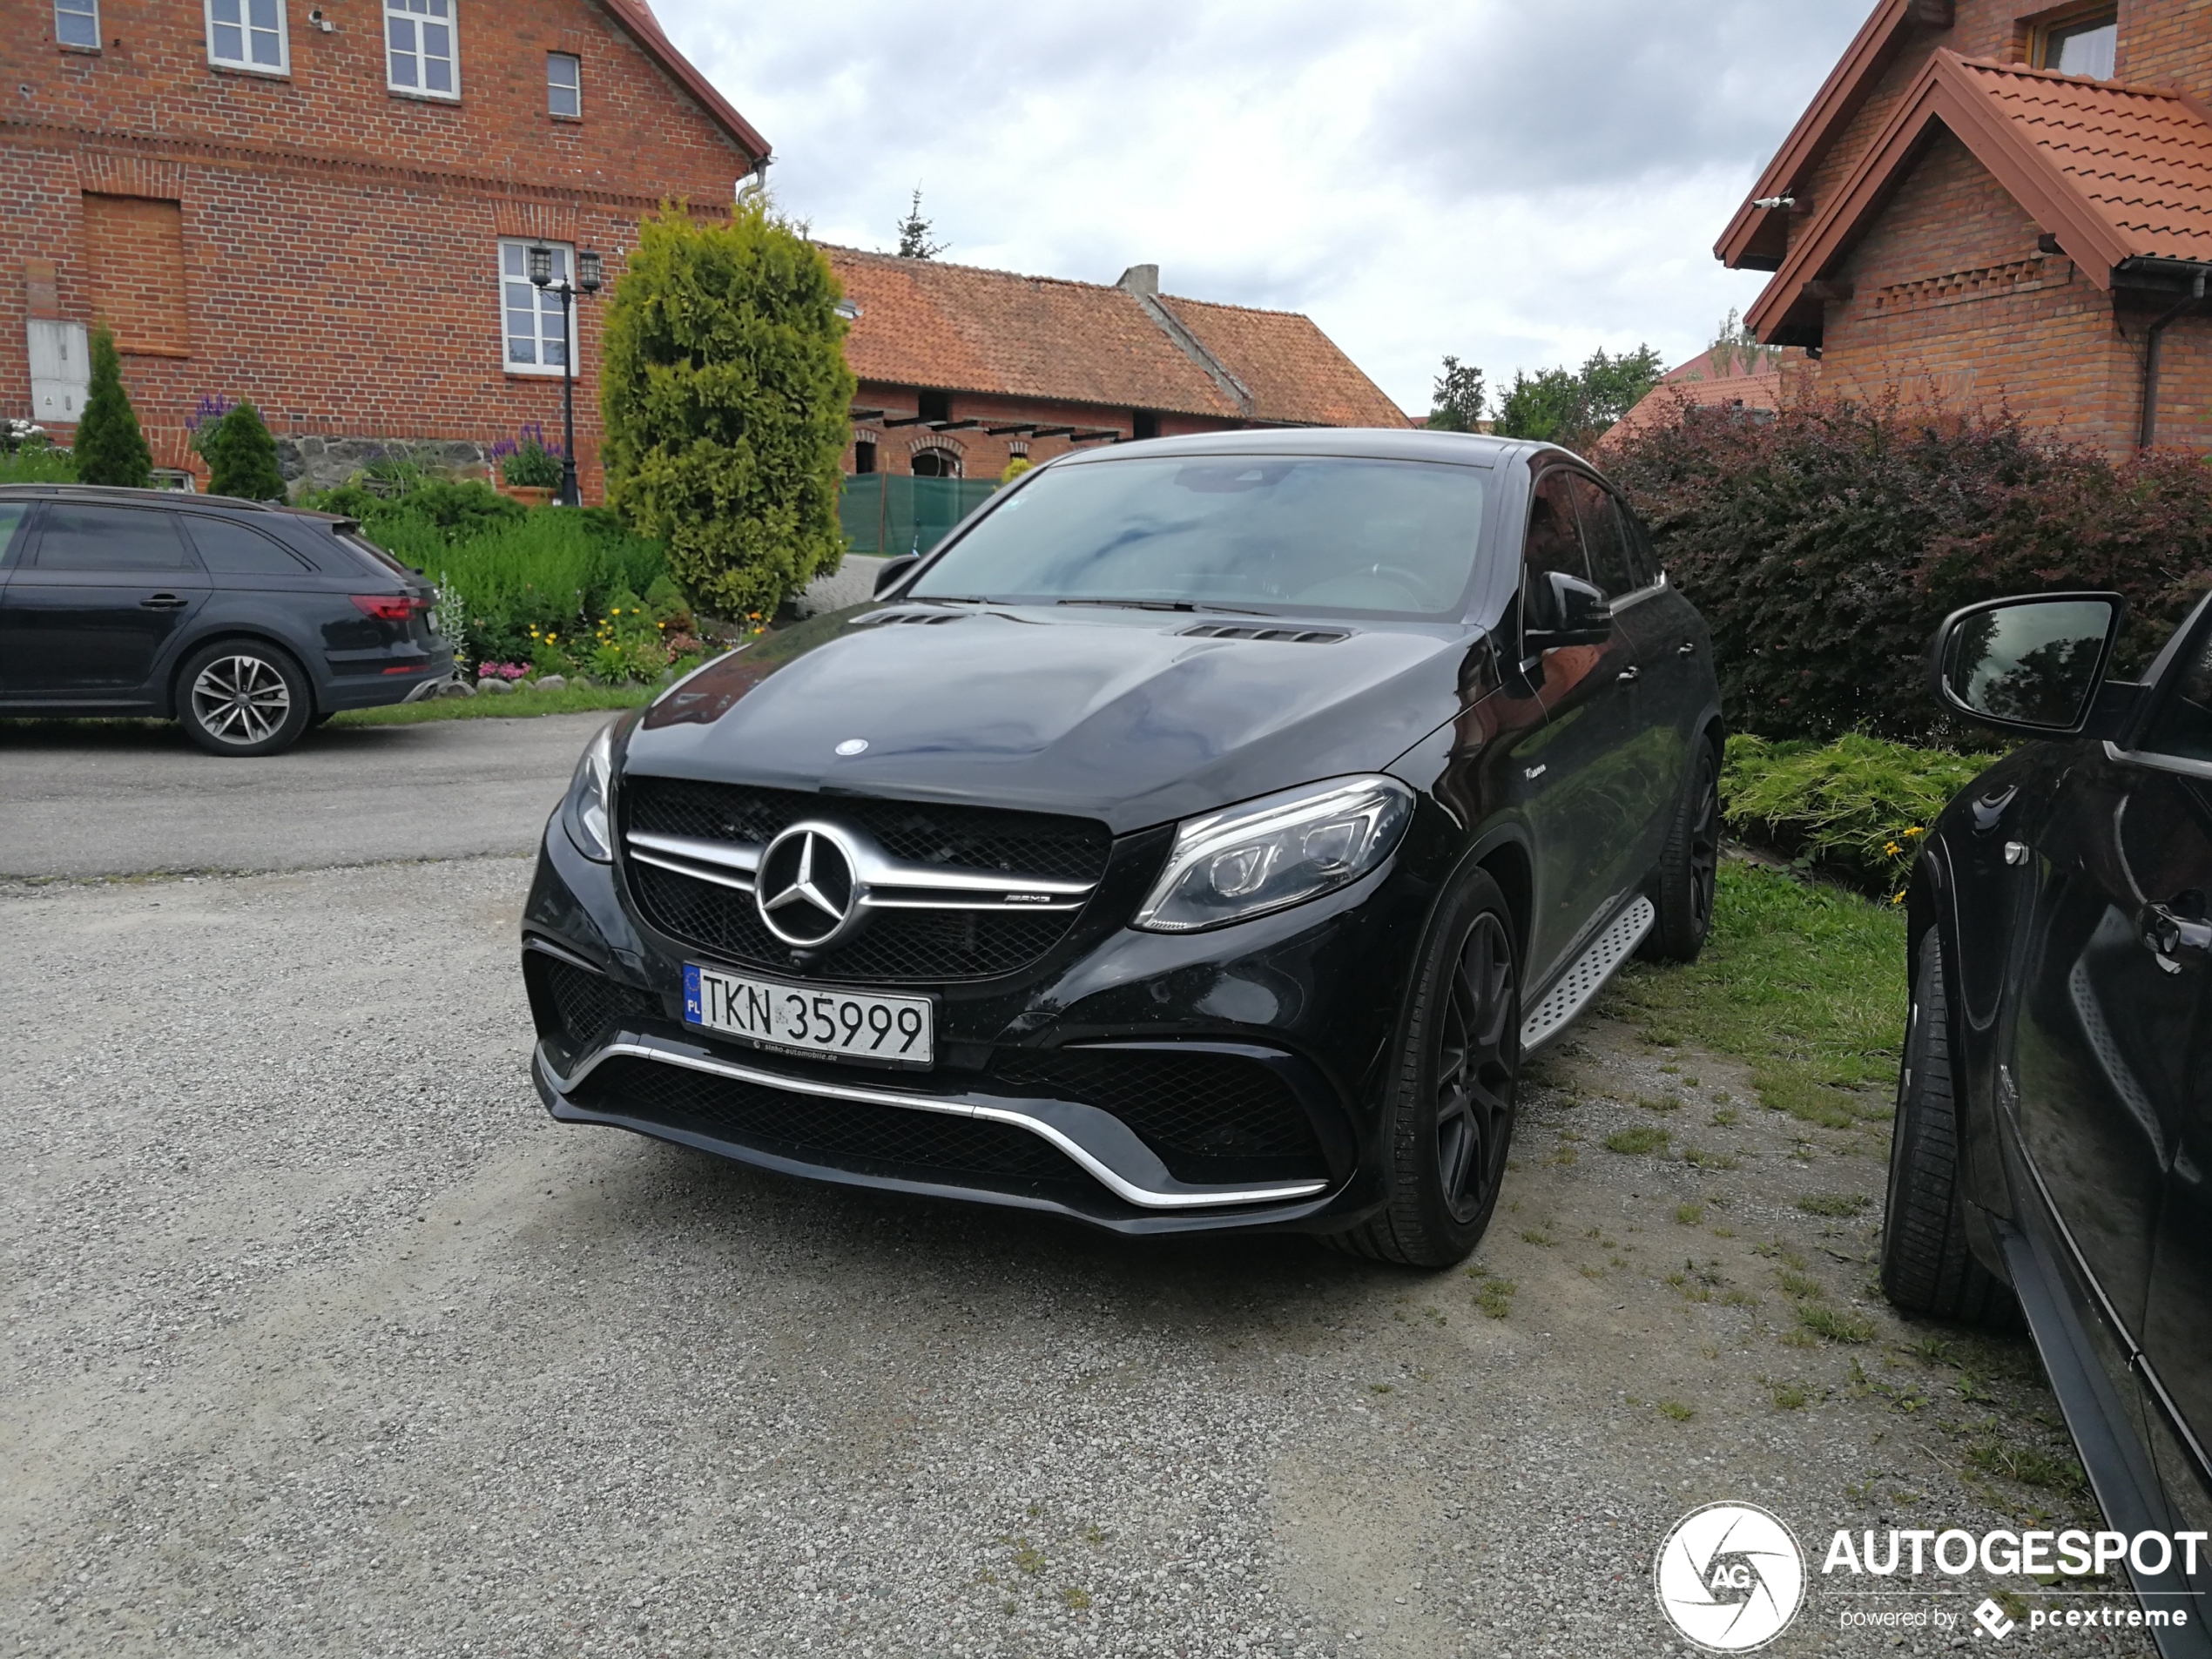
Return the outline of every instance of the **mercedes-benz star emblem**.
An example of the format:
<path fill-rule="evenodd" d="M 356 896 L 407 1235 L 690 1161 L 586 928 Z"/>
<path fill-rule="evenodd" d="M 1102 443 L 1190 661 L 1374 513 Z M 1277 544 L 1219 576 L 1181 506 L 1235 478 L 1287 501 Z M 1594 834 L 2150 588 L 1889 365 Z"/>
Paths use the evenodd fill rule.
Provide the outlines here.
<path fill-rule="evenodd" d="M 756 903 L 765 925 L 778 938 L 794 947 L 811 948 L 826 945 L 844 931 L 858 913 L 859 893 L 853 853 L 836 832 L 820 824 L 804 823 L 789 827 L 769 844 L 759 864 L 755 887 Z"/>

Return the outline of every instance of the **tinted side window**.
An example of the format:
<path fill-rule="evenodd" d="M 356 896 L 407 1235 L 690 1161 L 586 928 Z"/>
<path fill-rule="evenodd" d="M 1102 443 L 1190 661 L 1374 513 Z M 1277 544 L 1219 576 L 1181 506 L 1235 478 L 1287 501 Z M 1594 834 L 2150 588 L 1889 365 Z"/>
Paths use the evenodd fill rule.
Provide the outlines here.
<path fill-rule="evenodd" d="M 95 571 L 179 571 L 195 568 L 168 514 L 137 509 L 53 502 L 46 508 L 35 561 L 40 570 Z"/>
<path fill-rule="evenodd" d="M 1580 518 L 1595 583 L 1609 597 L 1617 598 L 1642 585 L 1635 577 L 1626 549 L 1622 516 L 1612 495 L 1588 479 L 1577 475 L 1570 477 L 1570 487 Z"/>
<path fill-rule="evenodd" d="M 2174 682 L 2141 747 L 2147 752 L 2201 761 L 2212 761 L 2212 618 L 2200 626 L 2198 637 L 2169 667 Z"/>
<path fill-rule="evenodd" d="M 272 538 L 247 526 L 210 516 L 192 515 L 187 530 L 207 570 L 217 575 L 297 576 L 310 569 L 306 562 Z"/>
<path fill-rule="evenodd" d="M 1634 513 L 1624 507 L 1620 511 L 1632 571 L 1638 587 L 1649 587 L 1659 580 L 1659 565 L 1648 531 Z"/>
<path fill-rule="evenodd" d="M 0 570 L 7 569 L 15 556 L 16 545 L 30 512 L 29 503 L 24 502 L 0 502 Z"/>
<path fill-rule="evenodd" d="M 1557 570 L 1588 582 L 1591 577 L 1570 496 L 1569 474 L 1554 470 L 1541 479 L 1533 497 L 1524 548 L 1526 569 L 1530 573 Z"/>

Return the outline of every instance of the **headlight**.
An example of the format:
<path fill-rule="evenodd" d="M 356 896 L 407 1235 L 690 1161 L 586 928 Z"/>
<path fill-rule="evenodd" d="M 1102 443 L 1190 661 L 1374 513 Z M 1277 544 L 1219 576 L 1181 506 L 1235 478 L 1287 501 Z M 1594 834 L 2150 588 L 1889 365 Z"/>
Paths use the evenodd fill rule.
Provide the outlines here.
<path fill-rule="evenodd" d="M 1394 851 L 1412 815 L 1411 789 L 1393 778 L 1372 775 L 1332 780 L 1285 792 L 1181 824 L 1166 867 L 1133 922 L 1141 930 L 1177 933 L 1217 927 L 1295 905 L 1342 887 L 1376 869 Z"/>
<path fill-rule="evenodd" d="M 614 725 L 610 723 L 592 739 L 580 759 L 563 807 L 563 823 L 570 840 L 580 852 L 596 862 L 612 862 L 610 815 Z"/>

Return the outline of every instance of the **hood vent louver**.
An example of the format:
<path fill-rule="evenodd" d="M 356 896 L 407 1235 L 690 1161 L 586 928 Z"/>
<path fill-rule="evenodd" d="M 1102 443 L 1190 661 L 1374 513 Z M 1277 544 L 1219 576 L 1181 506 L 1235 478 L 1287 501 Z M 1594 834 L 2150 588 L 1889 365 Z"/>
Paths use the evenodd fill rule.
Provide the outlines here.
<path fill-rule="evenodd" d="M 855 625 L 886 625 L 904 624 L 936 624 L 958 621 L 964 613 L 956 611 L 888 610 L 855 619 Z"/>
<path fill-rule="evenodd" d="M 1337 643 L 1350 637 L 1348 631 L 1326 629 L 1205 623 L 1180 631 L 1184 637 L 1257 640 L 1318 644 Z"/>

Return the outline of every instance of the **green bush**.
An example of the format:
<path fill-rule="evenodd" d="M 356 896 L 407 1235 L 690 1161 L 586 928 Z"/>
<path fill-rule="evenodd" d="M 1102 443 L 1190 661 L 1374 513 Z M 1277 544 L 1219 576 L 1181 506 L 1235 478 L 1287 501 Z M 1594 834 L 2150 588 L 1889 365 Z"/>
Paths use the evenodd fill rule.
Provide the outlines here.
<path fill-rule="evenodd" d="M 769 611 L 840 561 L 844 545 L 837 507 L 854 380 L 843 354 L 844 323 L 834 310 L 841 293 L 825 256 L 805 235 L 757 201 L 736 205 L 727 222 L 700 223 L 676 204 L 647 219 L 606 308 L 602 381 L 608 498 L 642 534 L 666 542 L 674 576 L 698 602 L 728 616 Z"/>
<path fill-rule="evenodd" d="M 25 445 L 11 453 L 0 454 L 0 483 L 75 482 L 78 479 L 71 451 L 44 445 Z"/>
<path fill-rule="evenodd" d="M 152 485 L 151 453 L 121 376 L 119 356 L 111 331 L 103 324 L 91 332 L 89 391 L 74 440 L 73 455 L 78 481 L 89 484 L 143 488 Z"/>
<path fill-rule="evenodd" d="M 2137 617 L 2121 667 L 2139 666 L 2212 581 L 2212 469 L 2188 452 L 2158 449 L 2114 462 L 2099 450 L 2031 432 L 2010 414 L 1956 415 L 1838 399 L 1804 399 L 1760 421 L 1730 410 L 1691 410 L 1628 435 L 1608 450 L 1606 464 L 1649 526 L 1670 576 L 1710 622 L 1726 715 L 1732 729 L 1780 738 L 1828 739 L 1851 730 L 1912 743 L 1953 741 L 1959 733 L 1925 692 L 1924 654 L 1934 628 L 1952 608 L 1989 597 L 2069 588 L 2113 589 L 2126 594 Z"/>
<path fill-rule="evenodd" d="M 1959 754 L 1916 748 L 1851 733 L 1824 745 L 1804 740 L 1774 742 L 1748 734 L 1729 738 L 1722 779 L 1724 818 L 1732 829 L 1811 867 L 1822 869 L 1862 889 L 1893 898 L 1901 891 L 1929 826 L 1950 800 L 1999 758 L 1991 754 Z"/>
<path fill-rule="evenodd" d="M 281 501 L 287 493 L 279 466 L 276 443 L 251 400 L 242 400 L 220 418 L 204 443 L 203 452 L 211 469 L 211 492 L 256 501 Z"/>

